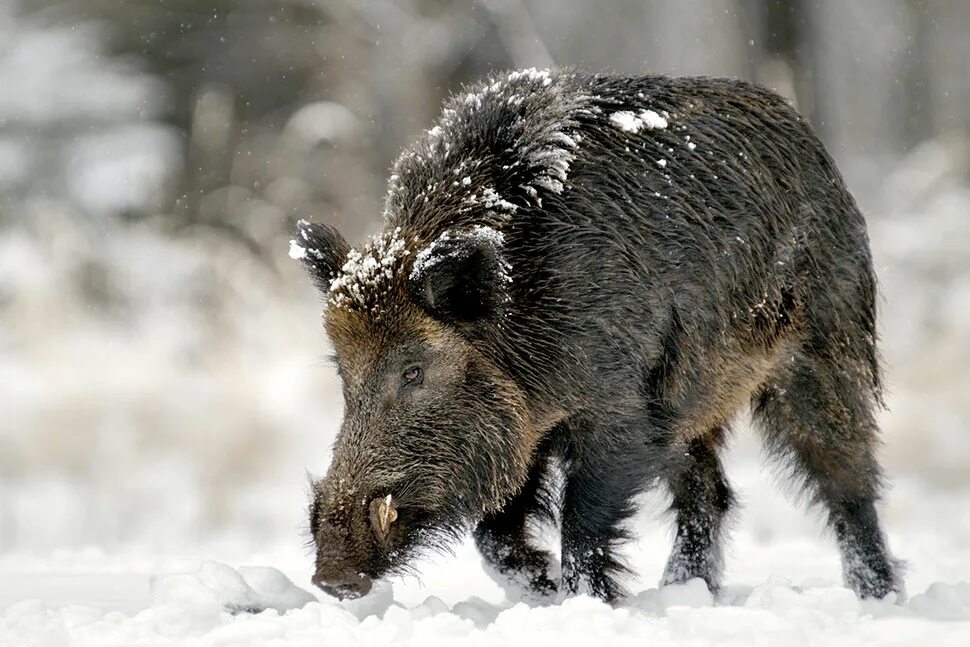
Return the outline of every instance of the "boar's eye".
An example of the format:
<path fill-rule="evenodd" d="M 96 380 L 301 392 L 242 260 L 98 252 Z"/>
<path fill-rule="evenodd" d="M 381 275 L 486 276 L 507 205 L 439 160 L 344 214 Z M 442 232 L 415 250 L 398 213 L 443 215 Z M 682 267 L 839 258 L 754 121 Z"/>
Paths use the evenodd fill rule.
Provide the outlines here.
<path fill-rule="evenodd" d="M 401 388 L 413 387 L 419 385 L 423 382 L 423 369 L 419 366 L 410 366 L 401 374 Z"/>

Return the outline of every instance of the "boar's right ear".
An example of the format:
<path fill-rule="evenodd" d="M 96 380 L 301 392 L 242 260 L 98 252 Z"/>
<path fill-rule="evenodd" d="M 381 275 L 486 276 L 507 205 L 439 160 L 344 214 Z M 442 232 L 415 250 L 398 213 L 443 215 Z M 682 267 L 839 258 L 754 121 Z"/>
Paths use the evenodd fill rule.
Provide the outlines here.
<path fill-rule="evenodd" d="M 486 227 L 478 226 L 463 232 L 446 232 L 417 254 L 410 277 L 411 292 L 416 301 L 432 316 L 453 323 L 475 323 L 498 315 L 505 304 L 509 279 L 509 267 L 502 254 L 503 238 L 501 232 Z"/>
<path fill-rule="evenodd" d="M 289 257 L 302 261 L 316 286 L 323 292 L 329 291 L 331 282 L 344 264 L 351 247 L 336 229 L 328 225 L 309 222 L 301 219 L 297 224 L 296 238 L 290 240 Z"/>

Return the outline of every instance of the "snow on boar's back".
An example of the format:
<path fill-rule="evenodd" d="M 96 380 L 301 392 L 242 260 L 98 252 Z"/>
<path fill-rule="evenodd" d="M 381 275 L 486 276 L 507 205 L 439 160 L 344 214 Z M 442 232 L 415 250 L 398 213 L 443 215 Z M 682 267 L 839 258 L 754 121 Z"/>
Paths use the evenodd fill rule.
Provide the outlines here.
<path fill-rule="evenodd" d="M 875 285 L 864 220 L 831 159 L 807 123 L 776 94 L 733 80 L 588 75 L 569 72 L 526 70 L 491 77 L 450 98 L 437 124 L 398 159 L 388 184 L 384 231 L 355 250 L 330 226 L 301 222 L 291 248 L 326 297 L 325 325 L 343 383 L 345 416 L 327 476 L 313 485 L 310 526 L 316 548 L 315 583 L 339 598 L 366 594 L 373 579 L 406 571 L 423 550 L 441 548 L 471 528 L 487 569 L 499 581 L 535 598 L 585 592 L 613 601 L 623 594 L 617 579 L 625 569 L 614 553 L 638 493 L 660 482 L 671 491 L 678 529 L 663 583 L 702 578 L 716 591 L 722 568 L 722 535 L 732 496 L 717 455 L 733 415 L 750 402 L 768 448 L 826 510 L 841 549 L 846 583 L 862 597 L 880 597 L 902 588 L 875 513 L 881 475 L 874 454 L 880 385 L 875 344 Z M 556 519 L 562 527 L 561 565 L 533 542 L 534 521 Z"/>

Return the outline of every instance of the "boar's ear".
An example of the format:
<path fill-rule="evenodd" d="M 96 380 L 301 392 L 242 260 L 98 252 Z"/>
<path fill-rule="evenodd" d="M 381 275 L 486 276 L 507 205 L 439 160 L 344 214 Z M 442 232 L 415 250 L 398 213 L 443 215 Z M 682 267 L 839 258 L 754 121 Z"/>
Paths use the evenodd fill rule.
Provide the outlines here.
<path fill-rule="evenodd" d="M 303 263 L 315 284 L 323 292 L 329 291 L 330 283 L 344 264 L 351 248 L 338 231 L 331 226 L 300 220 L 297 225 L 296 237 L 290 241 L 289 255 Z"/>
<path fill-rule="evenodd" d="M 474 323 L 500 314 L 506 300 L 509 267 L 502 254 L 503 235 L 494 229 L 479 226 L 463 232 L 446 232 L 427 247 L 417 254 L 410 277 L 411 292 L 416 301 L 432 316 L 454 323 Z"/>

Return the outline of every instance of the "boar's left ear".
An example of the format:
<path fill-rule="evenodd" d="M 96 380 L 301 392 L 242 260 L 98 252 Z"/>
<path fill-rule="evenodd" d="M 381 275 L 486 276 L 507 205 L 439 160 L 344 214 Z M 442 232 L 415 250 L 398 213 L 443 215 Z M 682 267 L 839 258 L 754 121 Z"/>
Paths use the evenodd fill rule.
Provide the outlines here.
<path fill-rule="evenodd" d="M 410 277 L 411 291 L 416 301 L 432 316 L 454 323 L 473 323 L 493 317 L 500 313 L 506 301 L 509 267 L 502 254 L 503 236 L 499 231 L 480 225 L 469 230 L 458 232 L 448 231 L 417 254 Z"/>
<path fill-rule="evenodd" d="M 324 292 L 329 291 L 330 284 L 343 265 L 350 250 L 350 246 L 336 229 L 328 225 L 309 222 L 301 219 L 297 225 L 296 237 L 290 241 L 289 255 L 303 263 L 317 287 Z"/>

